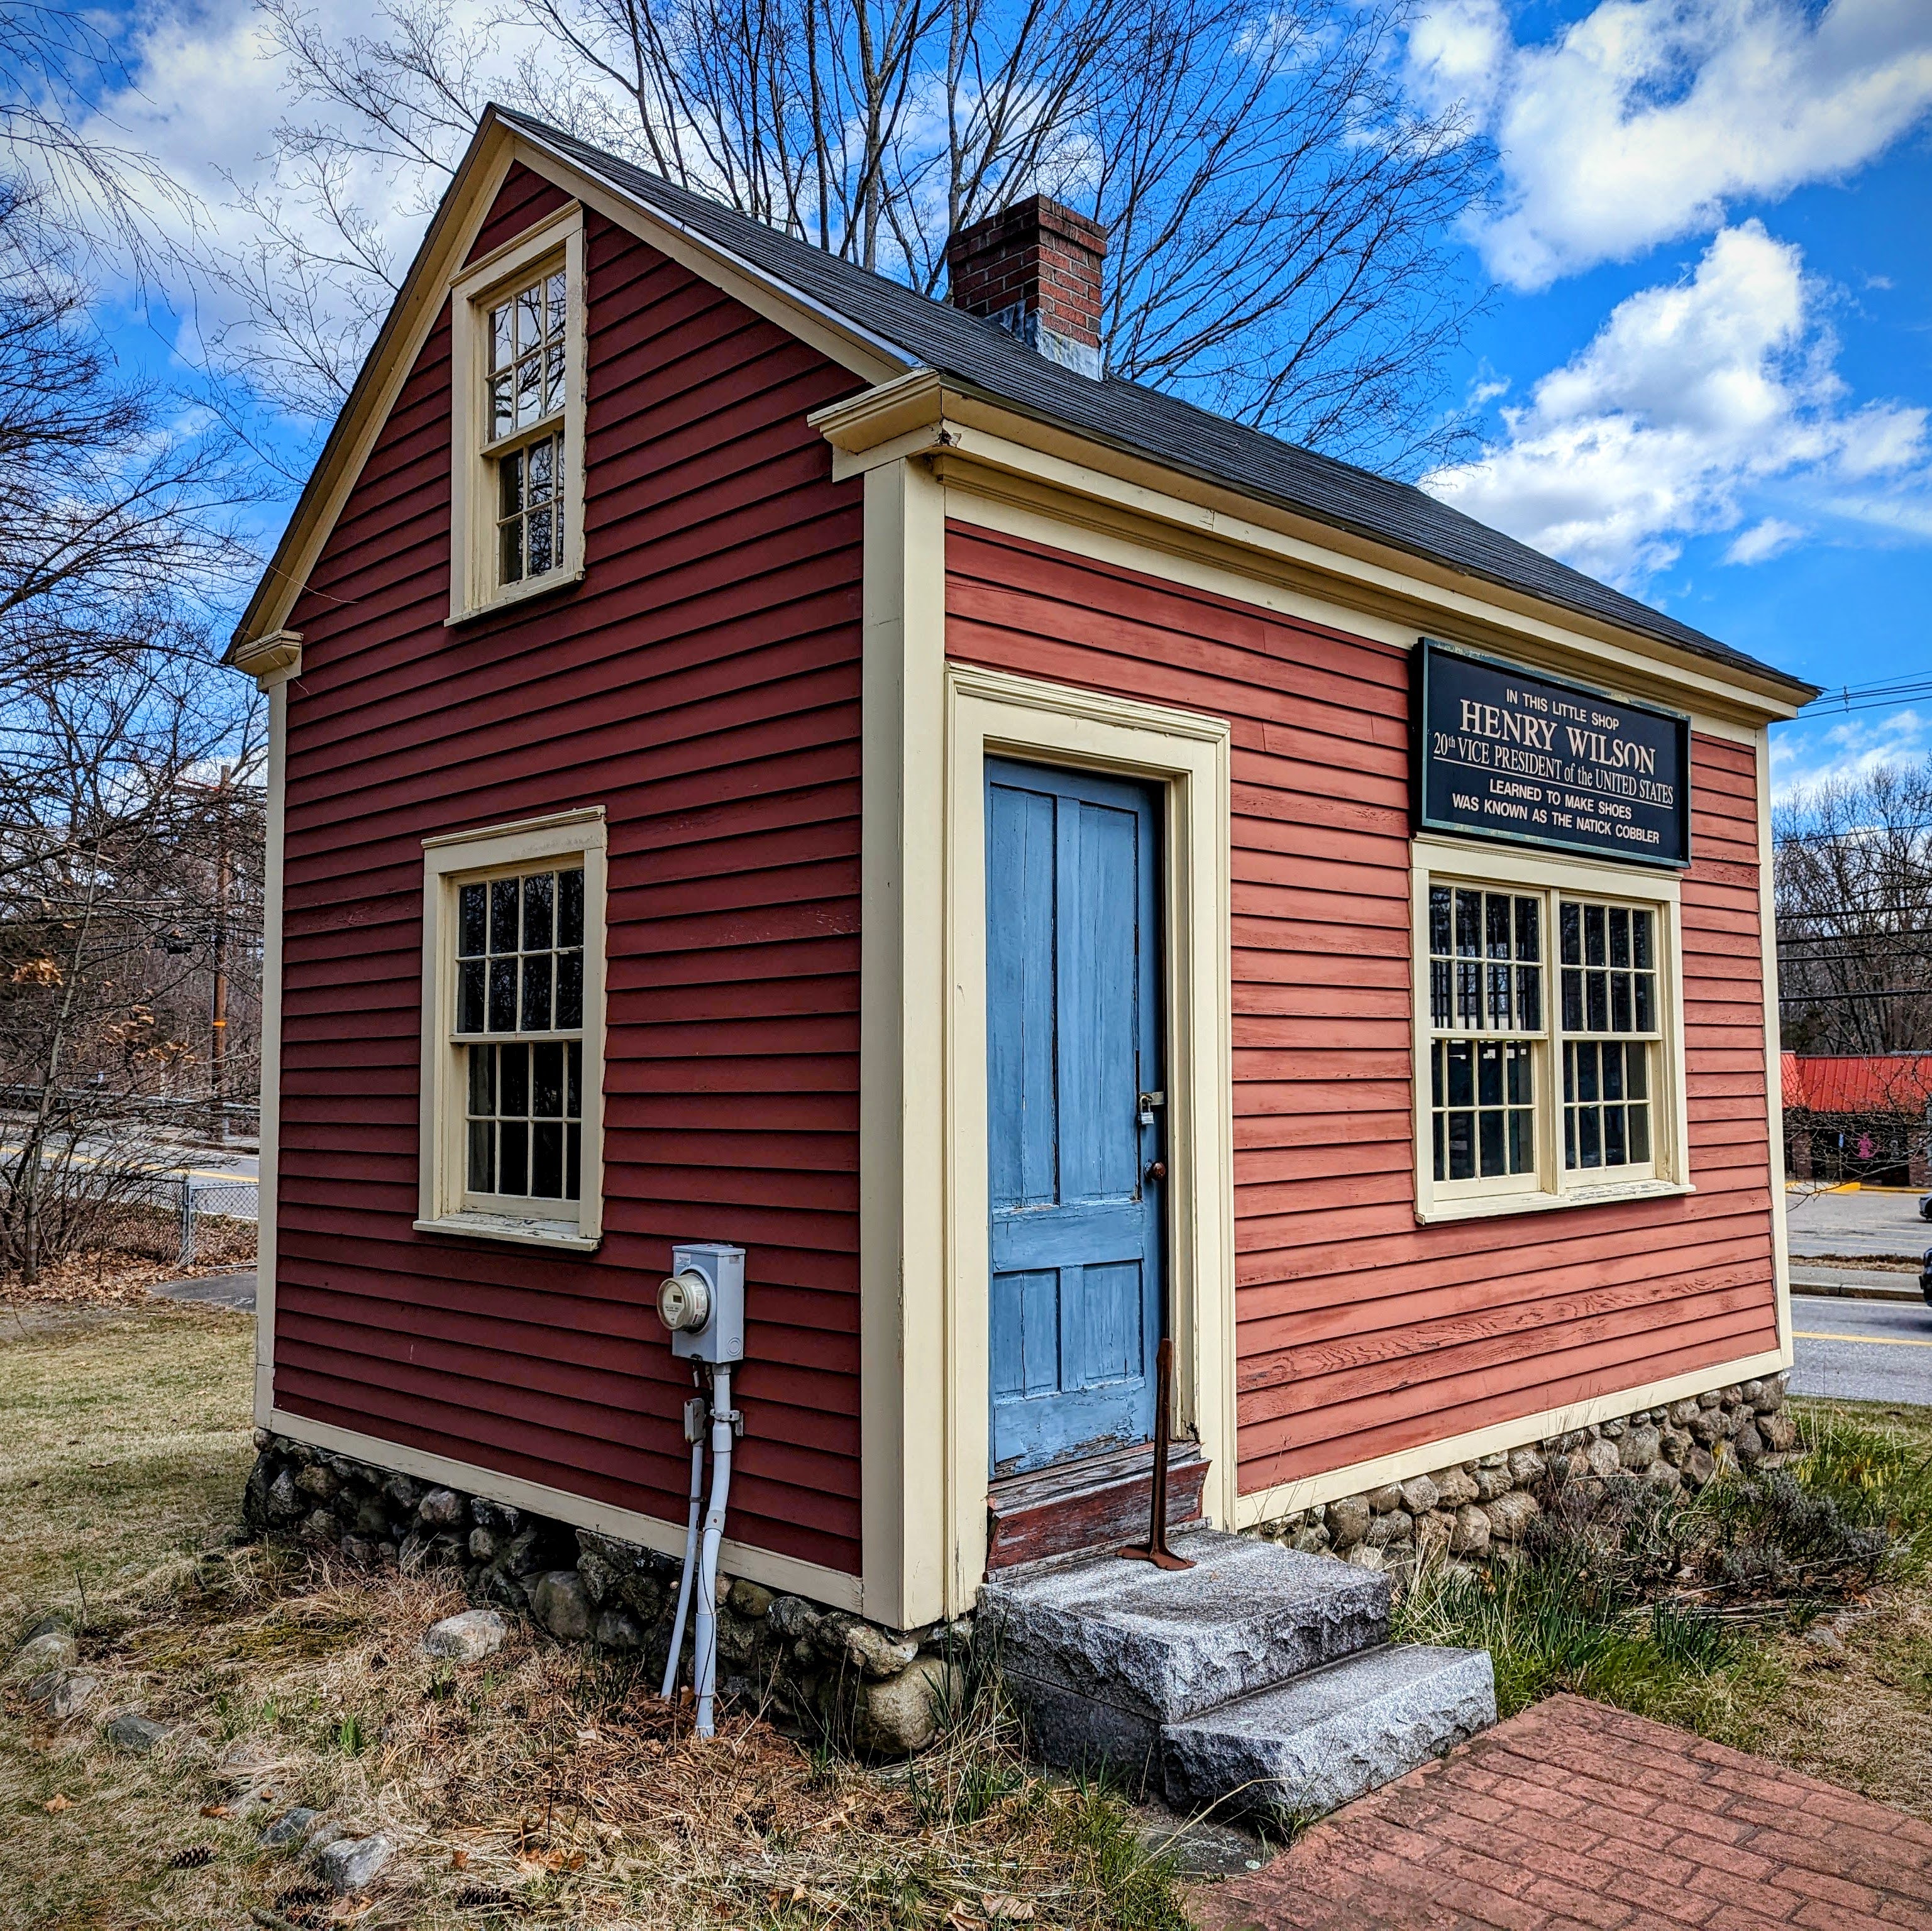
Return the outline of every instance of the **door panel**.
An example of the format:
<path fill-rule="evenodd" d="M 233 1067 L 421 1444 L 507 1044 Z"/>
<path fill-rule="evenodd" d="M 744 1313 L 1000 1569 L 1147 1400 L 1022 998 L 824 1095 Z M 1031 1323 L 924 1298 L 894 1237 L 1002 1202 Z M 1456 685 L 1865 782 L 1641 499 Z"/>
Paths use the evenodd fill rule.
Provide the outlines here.
<path fill-rule="evenodd" d="M 1138 1094 L 1160 1088 L 1158 960 L 1159 814 L 1154 793 L 1126 781 L 988 760 L 986 812 L 992 1470 L 1003 1476 L 1149 1439 L 1153 1420 L 1151 1366 L 1162 1325 L 1162 1189 L 1143 1176 L 1158 1153 L 1159 1126 L 1140 1123 Z"/>

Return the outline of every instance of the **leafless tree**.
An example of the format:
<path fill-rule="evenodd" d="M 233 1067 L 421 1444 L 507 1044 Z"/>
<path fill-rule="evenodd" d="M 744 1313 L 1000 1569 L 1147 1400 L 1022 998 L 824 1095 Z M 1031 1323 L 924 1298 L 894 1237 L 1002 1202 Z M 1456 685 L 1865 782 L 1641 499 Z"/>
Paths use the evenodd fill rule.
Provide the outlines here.
<path fill-rule="evenodd" d="M 213 670 L 208 618 L 244 554 L 229 521 L 239 493 L 222 443 L 179 426 L 167 397 L 153 385 L 122 378 L 91 325 L 89 292 L 73 271 L 74 252 L 38 193 L 0 179 L 0 1264 L 27 1276 L 152 1180 L 154 1102 L 206 1084 L 214 904 L 250 902 L 246 878 L 259 868 L 259 729 L 244 686 Z"/>
<path fill-rule="evenodd" d="M 1112 235 L 1104 334 L 1111 367 L 1331 453 L 1412 472 L 1445 455 L 1462 432 L 1436 400 L 1441 364 L 1476 307 L 1453 225 L 1487 190 L 1491 156 L 1457 114 L 1412 112 L 1394 78 L 1406 7 L 1351 0 L 506 0 L 488 22 L 466 27 L 445 0 L 390 0 L 377 33 L 339 35 L 296 0 L 262 0 L 302 110 L 276 130 L 274 184 L 242 195 L 253 238 L 213 262 L 247 316 L 214 344 L 226 364 L 278 400 L 325 421 L 338 408 L 401 271 L 356 184 L 380 180 L 386 196 L 421 209 L 439 193 L 491 93 L 824 248 L 938 294 L 949 232 L 1022 193 L 1048 191 L 1106 224 Z"/>
<path fill-rule="evenodd" d="M 1774 815 L 1775 879 L 1784 1040 L 1787 1048 L 1807 1054 L 1883 1054 L 1932 1051 L 1932 757 L 1917 766 L 1884 765 L 1863 778 L 1831 781 L 1804 792 Z"/>

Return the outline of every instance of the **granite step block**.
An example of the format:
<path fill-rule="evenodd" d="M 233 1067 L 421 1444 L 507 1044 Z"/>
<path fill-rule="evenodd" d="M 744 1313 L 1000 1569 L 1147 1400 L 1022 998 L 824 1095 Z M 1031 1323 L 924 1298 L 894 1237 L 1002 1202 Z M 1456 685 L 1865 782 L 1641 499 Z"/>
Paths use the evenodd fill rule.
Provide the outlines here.
<path fill-rule="evenodd" d="M 1155 1767 L 1162 1729 L 1387 1641 L 1390 1594 L 1385 1576 L 1255 1539 L 1204 1528 L 1174 1537 L 1172 1546 L 1197 1567 L 1170 1573 L 1108 1555 L 1066 1564 L 995 1575 L 980 1590 L 981 1612 L 1009 1688 L 1026 1713 L 1036 1746 L 1050 1762 L 1074 1767 L 1106 1761 L 1131 1775 Z"/>
<path fill-rule="evenodd" d="M 1373 1650 L 1163 1729 L 1160 1745 L 1162 1781 L 1167 1803 L 1184 1812 L 1217 1804 L 1216 1816 L 1253 1816 L 1281 1825 L 1324 1814 L 1426 1762 L 1496 1722 L 1492 1661 L 1487 1651 L 1405 1645 Z"/>

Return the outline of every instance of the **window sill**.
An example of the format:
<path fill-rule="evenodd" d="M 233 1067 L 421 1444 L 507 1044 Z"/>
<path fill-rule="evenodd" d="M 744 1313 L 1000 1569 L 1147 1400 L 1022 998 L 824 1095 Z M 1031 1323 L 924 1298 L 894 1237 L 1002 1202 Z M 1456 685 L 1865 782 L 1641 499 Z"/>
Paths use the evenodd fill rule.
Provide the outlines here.
<path fill-rule="evenodd" d="M 500 592 L 486 601 L 452 613 L 445 619 L 445 628 L 452 628 L 478 622 L 532 601 L 573 588 L 584 580 L 585 570 L 580 565 L 572 571 L 554 573 L 508 590 Z"/>
<path fill-rule="evenodd" d="M 1592 1207 L 1598 1205 L 1682 1197 L 1696 1192 L 1693 1184 L 1653 1179 L 1576 1188 L 1558 1193 L 1532 1192 L 1449 1200 L 1416 1208 L 1415 1218 L 1419 1223 L 1429 1224 Z"/>
<path fill-rule="evenodd" d="M 585 1235 L 574 1222 L 466 1211 L 434 1219 L 418 1219 L 412 1223 L 416 1231 L 423 1233 L 488 1240 L 581 1253 L 595 1253 L 601 1244 L 601 1235 Z"/>

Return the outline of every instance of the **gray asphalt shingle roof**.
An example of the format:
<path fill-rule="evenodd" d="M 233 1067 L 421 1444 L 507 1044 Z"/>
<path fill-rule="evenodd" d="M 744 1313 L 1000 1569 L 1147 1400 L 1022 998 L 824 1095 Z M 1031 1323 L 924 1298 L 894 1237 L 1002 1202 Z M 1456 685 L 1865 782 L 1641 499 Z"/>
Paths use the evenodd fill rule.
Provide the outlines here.
<path fill-rule="evenodd" d="M 1108 376 L 1096 382 L 1040 355 L 1006 331 L 700 196 L 542 122 L 500 107 L 500 118 L 627 196 L 713 244 L 892 348 L 911 367 L 927 367 L 1024 412 L 1180 470 L 1730 664 L 1768 673 L 1801 689 L 1813 688 L 1467 516 L 1417 488 L 1297 446 L 1146 386 Z"/>

